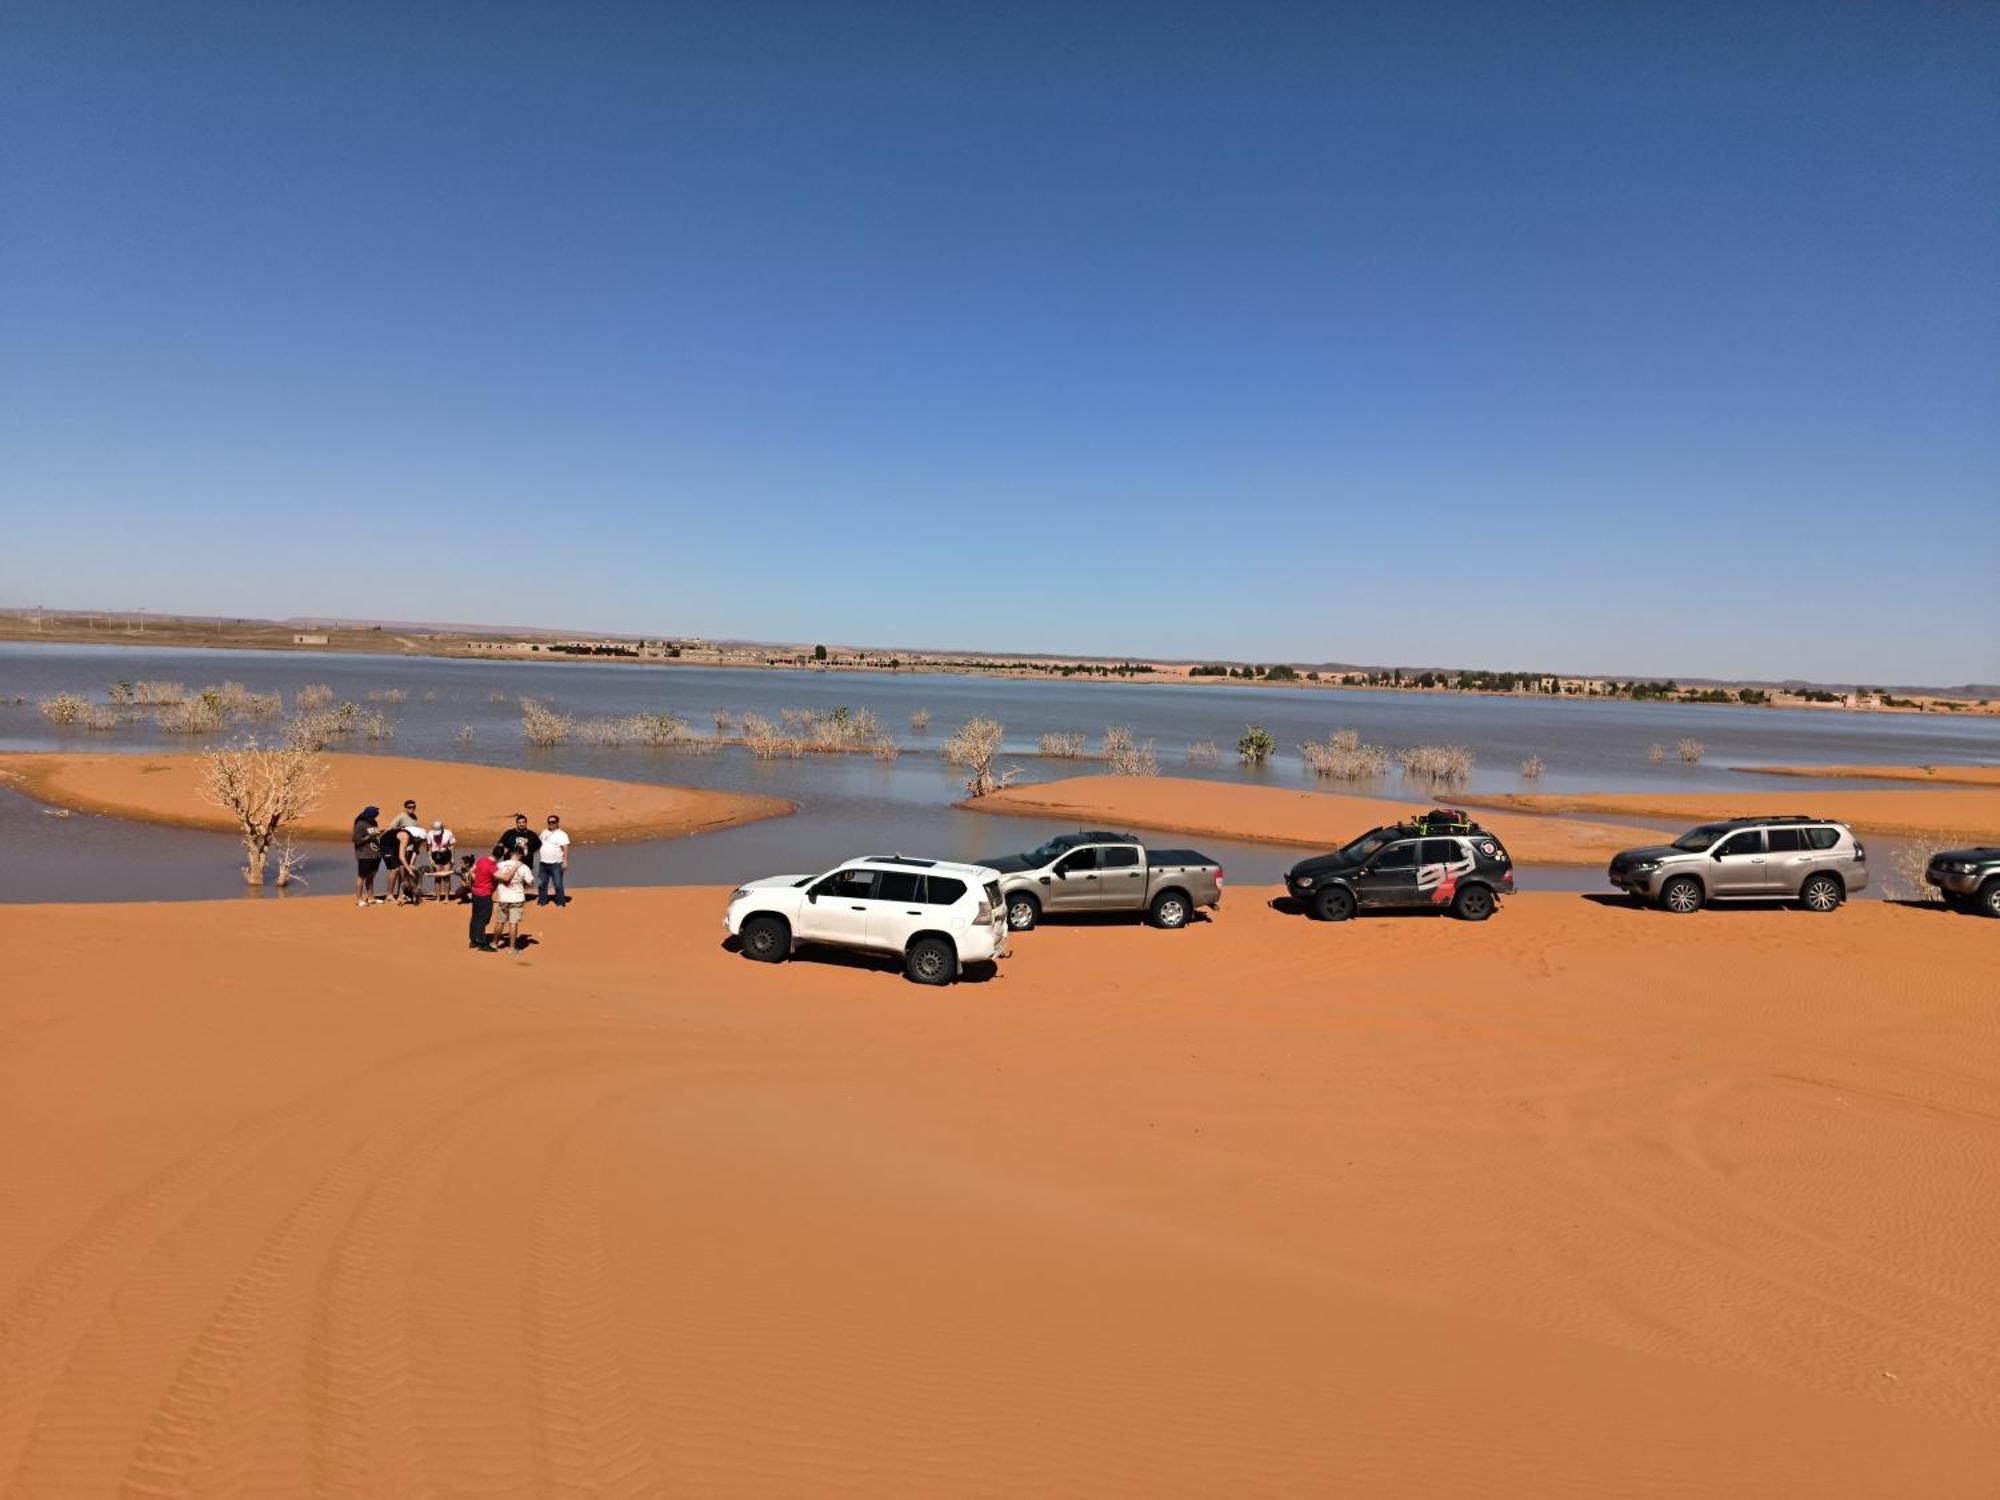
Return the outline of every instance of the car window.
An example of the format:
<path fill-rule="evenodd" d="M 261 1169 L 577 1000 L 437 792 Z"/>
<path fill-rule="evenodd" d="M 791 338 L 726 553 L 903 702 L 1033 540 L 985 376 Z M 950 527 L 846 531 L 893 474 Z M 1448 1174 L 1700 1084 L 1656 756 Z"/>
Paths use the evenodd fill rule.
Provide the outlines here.
<path fill-rule="evenodd" d="M 1799 852 L 1807 847 L 1804 837 L 1804 830 L 1796 828 L 1774 828 L 1767 831 L 1768 848 L 1771 853 L 1784 853 Z"/>
<path fill-rule="evenodd" d="M 1384 851 L 1374 860 L 1372 868 L 1378 869 L 1412 868 L 1416 862 L 1417 845 L 1413 842 L 1404 842 L 1392 846 Z"/>
<path fill-rule="evenodd" d="M 1433 839 L 1423 841 L 1418 861 L 1423 864 L 1447 864 L 1460 860 L 1463 856 L 1460 846 L 1455 840 L 1445 839 Z"/>
<path fill-rule="evenodd" d="M 1094 847 L 1074 851 L 1059 861 L 1055 868 L 1059 871 L 1071 873 L 1096 870 L 1098 851 Z"/>
<path fill-rule="evenodd" d="M 838 872 L 824 880 L 816 889 L 820 895 L 845 899 L 872 899 L 875 894 L 878 875 L 876 871 L 864 869 L 851 869 Z"/>
<path fill-rule="evenodd" d="M 879 874 L 876 899 L 888 902 L 914 904 L 919 900 L 920 876 L 909 871 L 884 871 Z"/>
<path fill-rule="evenodd" d="M 1107 846 L 1099 849 L 1100 863 L 1101 867 L 1107 869 L 1136 867 L 1139 862 L 1139 851 L 1135 846 Z"/>
<path fill-rule="evenodd" d="M 1701 825 L 1675 840 L 1672 847 L 1679 850 L 1690 852 L 1706 851 L 1725 830 L 1721 825 Z"/>
<path fill-rule="evenodd" d="M 926 903 L 935 906 L 952 906 L 964 896 L 966 888 L 963 882 L 954 878 L 931 875 L 925 878 L 927 888 L 925 898 Z"/>
<path fill-rule="evenodd" d="M 1735 856 L 1761 854 L 1764 850 L 1764 835 L 1762 830 L 1751 829 L 1736 833 L 1721 844 L 1715 852 L 1720 856 Z"/>
<path fill-rule="evenodd" d="M 1829 850 L 1835 847 L 1839 841 L 1839 830 L 1829 827 L 1816 827 L 1803 830 L 1807 847 L 1814 850 Z"/>

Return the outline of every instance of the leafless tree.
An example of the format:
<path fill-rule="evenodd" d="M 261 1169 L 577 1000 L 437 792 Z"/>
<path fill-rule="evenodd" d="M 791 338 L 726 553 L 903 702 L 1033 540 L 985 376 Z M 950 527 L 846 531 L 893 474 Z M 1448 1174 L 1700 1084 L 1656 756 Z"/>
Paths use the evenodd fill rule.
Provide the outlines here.
<path fill-rule="evenodd" d="M 1015 777 L 1012 770 L 996 778 L 991 767 L 1004 739 L 1004 726 L 992 719 L 981 715 L 967 722 L 943 744 L 942 753 L 945 760 L 969 771 L 965 789 L 969 796 L 975 798 L 987 795 L 1004 786 Z"/>
<path fill-rule="evenodd" d="M 295 745 L 260 746 L 253 737 L 237 745 L 214 748 L 204 755 L 201 791 L 206 800 L 235 816 L 246 855 L 245 878 L 249 885 L 262 886 L 271 847 L 279 834 L 316 804 L 326 785 L 327 767 L 314 750 Z"/>

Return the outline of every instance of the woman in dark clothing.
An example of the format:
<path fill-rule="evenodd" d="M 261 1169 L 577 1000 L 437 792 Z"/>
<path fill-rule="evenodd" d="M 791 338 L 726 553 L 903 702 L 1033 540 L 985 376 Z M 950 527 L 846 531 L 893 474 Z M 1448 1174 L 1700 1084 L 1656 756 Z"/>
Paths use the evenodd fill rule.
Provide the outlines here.
<path fill-rule="evenodd" d="M 381 852 L 378 841 L 379 829 L 376 821 L 380 808 L 372 805 L 363 809 L 354 820 L 352 837 L 357 863 L 357 906 L 365 906 L 380 903 L 374 893 L 374 880 L 381 863 Z"/>

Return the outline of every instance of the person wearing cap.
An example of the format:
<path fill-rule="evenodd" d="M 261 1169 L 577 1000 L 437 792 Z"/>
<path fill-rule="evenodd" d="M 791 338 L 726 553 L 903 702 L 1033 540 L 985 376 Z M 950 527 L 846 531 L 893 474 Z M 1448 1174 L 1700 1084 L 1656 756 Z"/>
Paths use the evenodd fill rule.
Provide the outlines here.
<path fill-rule="evenodd" d="M 560 827 L 560 817 L 551 813 L 546 820 L 546 830 L 540 835 L 536 858 L 536 881 L 537 905 L 547 905 L 552 891 L 558 907 L 567 905 L 565 882 L 570 835 Z"/>
<path fill-rule="evenodd" d="M 442 899 L 449 895 L 455 836 L 441 819 L 433 821 L 425 840 L 428 852 L 433 894 Z"/>
<path fill-rule="evenodd" d="M 376 821 L 380 810 L 376 805 L 368 805 L 353 820 L 352 839 L 357 862 L 357 906 L 364 907 L 381 902 L 374 892 L 374 881 L 381 864 L 381 853 L 378 841 L 380 831 Z"/>

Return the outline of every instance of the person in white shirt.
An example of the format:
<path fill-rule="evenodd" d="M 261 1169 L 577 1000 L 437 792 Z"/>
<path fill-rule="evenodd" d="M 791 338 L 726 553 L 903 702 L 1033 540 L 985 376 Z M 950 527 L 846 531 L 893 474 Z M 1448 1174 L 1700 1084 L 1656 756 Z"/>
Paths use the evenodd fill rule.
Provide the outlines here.
<path fill-rule="evenodd" d="M 440 820 L 435 820 L 425 838 L 433 897 L 443 899 L 449 895 L 455 842 L 455 834 Z"/>
<path fill-rule="evenodd" d="M 495 912 L 502 941 L 509 951 L 518 952 L 522 939 L 521 922 L 530 886 L 528 866 L 524 860 L 510 854 L 497 867 L 494 873 Z"/>
<path fill-rule="evenodd" d="M 537 853 L 536 883 L 537 905 L 547 905 L 552 891 L 558 907 L 567 905 L 565 881 L 571 837 L 560 825 L 560 818 L 552 813 L 547 818 Z"/>

